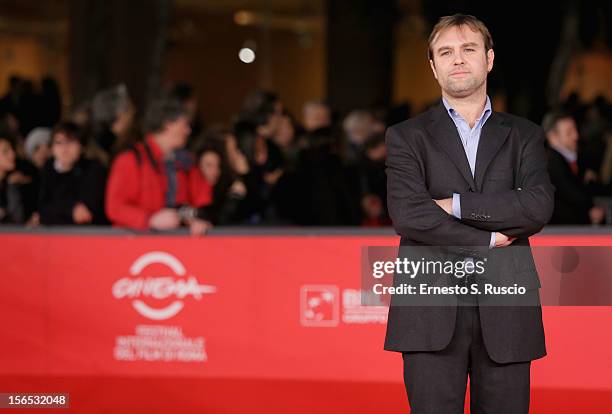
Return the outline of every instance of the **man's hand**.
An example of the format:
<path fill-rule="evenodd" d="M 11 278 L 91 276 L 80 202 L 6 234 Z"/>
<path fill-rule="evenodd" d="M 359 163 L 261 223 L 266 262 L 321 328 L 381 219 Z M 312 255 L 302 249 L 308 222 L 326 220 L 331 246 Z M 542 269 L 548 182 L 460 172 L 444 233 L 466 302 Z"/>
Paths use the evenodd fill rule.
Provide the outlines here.
<path fill-rule="evenodd" d="M 495 232 L 495 246 L 496 248 L 509 246 L 515 239 L 516 241 L 516 237 L 509 237 L 501 233 L 497 232 Z"/>
<path fill-rule="evenodd" d="M 178 228 L 181 224 L 181 220 L 179 215 L 176 209 L 170 208 L 165 208 L 160 210 L 151 216 L 149 220 L 149 228 L 157 230 L 170 230 Z"/>
<path fill-rule="evenodd" d="M 452 198 L 445 198 L 447 199 L 434 200 L 438 206 L 444 210 L 447 214 L 452 215 Z"/>
<path fill-rule="evenodd" d="M 193 236 L 198 236 L 206 234 L 207 230 L 213 227 L 212 223 L 209 222 L 204 220 L 198 219 L 194 219 L 189 222 L 190 234 Z"/>
<path fill-rule="evenodd" d="M 75 205 L 73 209 L 72 214 L 73 221 L 77 224 L 83 224 L 90 223 L 93 219 L 92 214 L 85 204 L 80 202 Z"/>

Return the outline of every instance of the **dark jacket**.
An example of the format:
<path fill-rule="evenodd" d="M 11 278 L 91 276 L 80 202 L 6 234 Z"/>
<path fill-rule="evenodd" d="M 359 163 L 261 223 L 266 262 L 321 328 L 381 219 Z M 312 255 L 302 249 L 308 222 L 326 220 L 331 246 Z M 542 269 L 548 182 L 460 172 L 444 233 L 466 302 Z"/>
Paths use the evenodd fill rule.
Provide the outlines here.
<path fill-rule="evenodd" d="M 491 359 L 500 363 L 524 361 L 542 358 L 546 353 L 538 290 L 540 283 L 529 247 L 528 237 L 540 231 L 552 215 L 554 190 L 547 173 L 543 130 L 532 122 L 508 114 L 493 112 L 482 129 L 473 179 L 456 127 L 440 101 L 438 105 L 416 117 L 390 127 L 386 132 L 388 208 L 395 230 L 401 237 L 401 246 L 455 246 L 453 253 L 463 253 L 468 257 L 489 258 L 487 277 L 501 285 L 516 283 L 528 289 L 528 295 L 515 300 L 526 300 L 535 306 L 498 306 L 480 306 L 480 316 L 484 342 Z M 456 297 L 448 295 L 446 306 L 397 306 L 398 296 L 393 296 L 389 312 L 385 349 L 396 351 L 434 351 L 444 349 L 452 338 L 456 319 Z M 460 194 L 461 220 L 448 214 L 431 199 L 451 198 L 454 192 Z M 518 238 L 511 246 L 489 250 L 491 231 L 498 231 Z M 403 278 L 395 276 L 394 283 L 401 283 Z M 454 283 L 456 279 L 452 275 L 447 283 Z"/>
<path fill-rule="evenodd" d="M 568 163 L 560 153 L 552 148 L 548 148 L 548 169 L 551 180 L 556 189 L 555 196 L 555 205 L 551 223 L 558 224 L 590 224 L 589 210 L 593 205 L 593 201 L 587 189 L 583 183 L 580 176 L 573 173 Z"/>
<path fill-rule="evenodd" d="M 59 173 L 54 166 L 55 159 L 51 158 L 44 166 L 41 176 L 40 207 L 41 224 L 52 225 L 71 225 L 76 224 L 73 219 L 73 208 L 79 203 L 84 203 L 94 218 L 90 224 L 107 224 L 104 213 L 104 194 L 106 174 L 104 167 L 96 161 L 83 158 L 79 159 L 70 171 Z"/>

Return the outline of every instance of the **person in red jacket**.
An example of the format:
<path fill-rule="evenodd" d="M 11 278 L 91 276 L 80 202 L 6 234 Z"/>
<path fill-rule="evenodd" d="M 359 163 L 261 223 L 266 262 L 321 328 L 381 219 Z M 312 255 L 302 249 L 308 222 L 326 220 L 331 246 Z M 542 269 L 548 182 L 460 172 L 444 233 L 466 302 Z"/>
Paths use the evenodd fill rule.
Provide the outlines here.
<path fill-rule="evenodd" d="M 145 116 L 145 128 L 147 132 L 143 141 L 137 144 L 133 148 L 118 155 L 111 168 L 106 190 L 106 214 L 114 225 L 140 230 L 171 230 L 179 227 L 183 224 L 188 225 L 192 234 L 203 234 L 211 226 L 209 222 L 199 219 L 196 214 L 196 209 L 210 204 L 212 200 L 211 187 L 193 162 L 190 154 L 183 148 L 190 133 L 188 114 L 179 101 L 168 98 L 161 98 L 152 102 Z"/>

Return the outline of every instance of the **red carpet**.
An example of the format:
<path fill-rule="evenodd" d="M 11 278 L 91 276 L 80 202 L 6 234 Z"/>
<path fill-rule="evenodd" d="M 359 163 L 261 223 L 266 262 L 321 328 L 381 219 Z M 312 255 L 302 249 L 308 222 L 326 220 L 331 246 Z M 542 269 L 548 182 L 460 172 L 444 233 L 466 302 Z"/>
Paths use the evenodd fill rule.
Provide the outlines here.
<path fill-rule="evenodd" d="M 164 413 L 250 413 L 323 414 L 327 413 L 388 414 L 409 412 L 403 386 L 399 383 L 359 383 L 217 379 L 165 378 L 161 379 L 147 378 L 86 377 L 58 378 L 8 377 L 4 376 L 0 378 L 0 391 L 5 392 L 18 391 L 22 392 L 61 391 L 70 393 L 71 407 L 67 412 L 76 413 L 111 413 L 115 414 L 132 413 L 160 414 Z M 612 412 L 612 391 L 575 390 L 571 389 L 532 389 L 531 414 L 607 414 Z M 38 413 L 63 411 L 56 409 L 38 409 L 29 411 Z M 26 412 L 17 408 L 16 412 Z"/>

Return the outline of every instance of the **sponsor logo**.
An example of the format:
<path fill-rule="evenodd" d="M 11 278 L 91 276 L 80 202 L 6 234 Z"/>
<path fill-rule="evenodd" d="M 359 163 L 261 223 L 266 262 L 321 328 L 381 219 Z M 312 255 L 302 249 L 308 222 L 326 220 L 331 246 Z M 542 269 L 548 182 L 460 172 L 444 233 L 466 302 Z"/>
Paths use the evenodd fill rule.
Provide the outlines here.
<path fill-rule="evenodd" d="M 304 326 L 329 327 L 337 326 L 339 322 L 339 294 L 338 287 L 333 285 L 306 285 L 301 288 L 300 296 L 301 318 L 301 324 Z"/>
<path fill-rule="evenodd" d="M 132 307 L 143 317 L 156 321 L 169 319 L 178 314 L 184 308 L 184 299 L 191 297 L 196 300 L 201 300 L 204 294 L 216 293 L 216 286 L 200 284 L 197 278 L 193 275 L 188 275 L 184 265 L 174 256 L 166 252 L 154 251 L 140 256 L 131 266 L 129 270 L 130 276 L 121 278 L 113 284 L 112 293 L 116 299 L 131 299 Z M 141 275 L 144 269 L 155 264 L 161 264 L 170 270 L 174 274 L 170 275 L 145 276 Z M 169 298 L 173 298 L 173 302 L 161 307 L 155 303 Z"/>
<path fill-rule="evenodd" d="M 303 285 L 300 290 L 300 322 L 303 327 L 337 327 L 341 322 L 345 324 L 383 324 L 387 323 L 388 307 L 380 303 L 380 297 L 358 289 L 341 289 L 335 285 Z"/>

